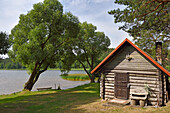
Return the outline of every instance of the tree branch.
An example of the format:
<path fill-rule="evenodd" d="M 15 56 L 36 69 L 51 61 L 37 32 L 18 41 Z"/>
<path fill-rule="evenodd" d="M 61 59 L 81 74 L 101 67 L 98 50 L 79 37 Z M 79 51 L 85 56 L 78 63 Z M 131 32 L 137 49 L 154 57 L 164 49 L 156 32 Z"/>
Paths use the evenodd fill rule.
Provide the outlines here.
<path fill-rule="evenodd" d="M 148 4 L 155 1 L 156 0 L 151 0 L 153 1 L 149 1 L 143 4 L 139 9 L 141 9 L 141 8 L 146 6 Z M 140 1 L 143 2 L 143 1 L 144 0 Z"/>
<path fill-rule="evenodd" d="M 87 62 L 90 67 L 91 67 L 90 61 L 89 60 L 87 56 L 87 54 L 85 48 L 83 48 L 84 51 L 86 55 L 85 56 Z"/>
<path fill-rule="evenodd" d="M 158 2 L 160 3 L 161 2 L 170 2 L 170 0 L 153 0 Z"/>
<path fill-rule="evenodd" d="M 51 37 L 50 34 L 47 39 L 46 39 L 44 43 L 41 44 L 42 49 L 43 49 L 45 45 Z"/>
<path fill-rule="evenodd" d="M 91 59 L 91 71 L 93 69 L 94 61 L 94 56 L 92 54 Z"/>
<path fill-rule="evenodd" d="M 147 15 L 157 10 L 163 3 L 162 1 L 157 7 L 149 12 L 142 15 L 137 16 L 139 17 L 142 17 Z"/>
<path fill-rule="evenodd" d="M 90 74 L 86 69 L 85 65 L 79 60 L 78 60 L 83 67 L 86 72 L 88 75 L 90 79 L 91 81 L 92 79 L 92 78 Z"/>
<path fill-rule="evenodd" d="M 44 43 L 41 44 L 42 48 L 43 49 L 45 45 L 51 37 L 51 26 L 50 24 L 49 31 L 49 35 L 47 39 L 46 39 Z"/>

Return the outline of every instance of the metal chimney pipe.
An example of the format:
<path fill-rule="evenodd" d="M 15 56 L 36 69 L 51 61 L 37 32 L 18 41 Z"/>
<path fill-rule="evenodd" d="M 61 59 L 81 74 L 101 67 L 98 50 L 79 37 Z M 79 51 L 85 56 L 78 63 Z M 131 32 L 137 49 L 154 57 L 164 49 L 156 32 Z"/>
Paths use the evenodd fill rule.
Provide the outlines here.
<path fill-rule="evenodd" d="M 158 61 L 161 65 L 162 63 L 162 42 L 156 42 L 156 61 Z"/>

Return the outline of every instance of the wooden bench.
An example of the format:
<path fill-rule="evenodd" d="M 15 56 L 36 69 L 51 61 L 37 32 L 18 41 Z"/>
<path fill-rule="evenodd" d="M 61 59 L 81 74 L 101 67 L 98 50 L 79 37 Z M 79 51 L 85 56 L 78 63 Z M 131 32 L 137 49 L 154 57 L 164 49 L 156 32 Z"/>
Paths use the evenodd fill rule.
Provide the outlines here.
<path fill-rule="evenodd" d="M 133 89 L 130 97 L 131 101 L 131 105 L 136 105 L 139 100 L 139 105 L 142 107 L 144 107 L 147 102 L 148 94 L 148 92 L 143 88 L 139 88 L 137 89 Z"/>
<path fill-rule="evenodd" d="M 37 88 L 38 91 L 45 90 L 52 89 L 52 87 L 48 87 L 44 88 Z"/>

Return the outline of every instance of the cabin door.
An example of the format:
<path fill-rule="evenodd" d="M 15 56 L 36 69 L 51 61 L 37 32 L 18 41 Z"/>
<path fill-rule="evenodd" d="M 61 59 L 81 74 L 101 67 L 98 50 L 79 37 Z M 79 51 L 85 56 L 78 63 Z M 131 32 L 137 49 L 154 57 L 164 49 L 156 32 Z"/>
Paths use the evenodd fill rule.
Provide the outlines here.
<path fill-rule="evenodd" d="M 129 90 L 128 86 L 129 80 L 129 75 L 126 73 L 116 73 L 115 80 L 115 97 L 121 99 L 128 99 L 129 97 Z"/>

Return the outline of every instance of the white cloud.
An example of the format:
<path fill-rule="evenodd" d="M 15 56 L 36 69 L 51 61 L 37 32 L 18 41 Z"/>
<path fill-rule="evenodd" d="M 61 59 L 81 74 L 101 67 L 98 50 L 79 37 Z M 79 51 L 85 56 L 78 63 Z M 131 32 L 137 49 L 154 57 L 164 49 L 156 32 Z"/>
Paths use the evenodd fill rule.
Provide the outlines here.
<path fill-rule="evenodd" d="M 33 5 L 34 4 L 38 2 L 42 1 L 44 0 L 16 0 L 18 1 L 14 0 L 1 0 L 0 7 L 0 13 L 1 17 L 0 18 L 0 30 L 3 31 L 7 31 L 5 32 L 10 33 L 11 29 L 18 23 L 20 14 L 26 14 L 27 12 L 27 11 L 31 10 L 31 9 Z"/>
<path fill-rule="evenodd" d="M 95 3 L 102 3 L 110 1 L 111 0 L 91 0 Z"/>
<path fill-rule="evenodd" d="M 128 34 L 123 31 L 118 30 L 118 26 L 122 24 L 118 24 L 118 25 L 114 23 L 114 19 L 113 16 L 109 15 L 108 12 L 109 11 L 115 8 L 121 7 L 119 5 L 115 5 L 113 0 L 69 0 L 65 0 L 63 1 L 62 1 L 64 8 L 67 11 L 71 11 L 74 15 L 78 16 L 80 21 L 82 22 L 87 21 L 88 23 L 92 23 L 93 25 L 97 26 L 98 30 L 99 31 L 104 32 L 111 40 L 111 45 L 110 47 L 114 48 L 116 47 L 126 38 L 132 39 Z"/>
<path fill-rule="evenodd" d="M 71 0 L 70 3 L 70 5 L 74 6 L 78 6 L 83 4 L 81 3 L 86 4 L 87 4 L 88 0 L 87 1 L 81 0 Z"/>

